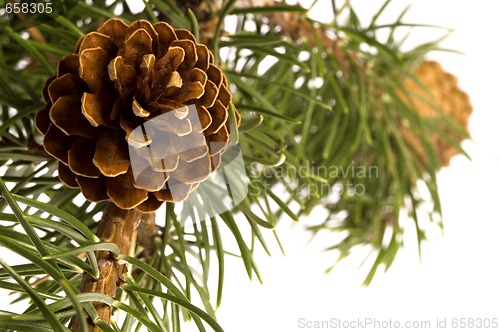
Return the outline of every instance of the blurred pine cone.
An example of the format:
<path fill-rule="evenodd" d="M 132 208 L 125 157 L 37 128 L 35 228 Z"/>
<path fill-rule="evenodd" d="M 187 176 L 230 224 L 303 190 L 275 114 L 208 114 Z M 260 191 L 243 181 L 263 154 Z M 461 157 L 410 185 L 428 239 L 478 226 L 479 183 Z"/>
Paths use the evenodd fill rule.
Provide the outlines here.
<path fill-rule="evenodd" d="M 219 14 L 222 7 L 222 1 L 220 0 L 213 1 L 193 0 L 177 0 L 178 7 L 188 16 L 188 9 L 193 12 L 198 22 L 198 36 L 200 43 L 208 45 L 212 43 L 215 36 L 217 25 L 219 21 Z M 168 20 L 167 16 L 164 20 Z"/>
<path fill-rule="evenodd" d="M 81 189 L 84 196 L 91 201 L 110 200 L 122 209 L 137 208 L 144 212 L 155 211 L 164 202 L 180 202 L 216 169 L 220 166 L 221 154 L 225 151 L 229 138 L 228 110 L 231 100 L 227 80 L 219 68 L 214 65 L 214 57 L 205 45 L 197 43 L 194 36 L 187 30 L 175 30 L 164 21 L 153 25 L 142 19 L 128 25 L 118 19 L 110 19 L 96 31 L 81 37 L 74 54 L 64 56 L 59 62 L 56 76 L 49 79 L 44 86 L 43 95 L 46 105 L 36 116 L 36 125 L 44 135 L 43 144 L 47 152 L 59 160 L 59 177 L 68 186 Z M 237 125 L 241 119 L 236 111 Z"/>
<path fill-rule="evenodd" d="M 405 80 L 404 85 L 410 95 L 410 103 L 413 104 L 420 115 L 428 120 L 437 119 L 442 116 L 434 106 L 444 113 L 443 116 L 449 116 L 466 129 L 468 125 L 468 120 L 473 109 L 467 94 L 458 87 L 458 81 L 456 77 L 444 71 L 439 63 L 432 61 L 423 61 L 413 73 L 417 81 Z M 430 140 L 439 155 L 440 166 L 448 166 L 452 157 L 460 152 L 450 144 L 450 142 L 437 133 L 430 133 Z M 403 124 L 402 131 L 405 138 L 409 144 L 413 146 L 416 151 L 418 156 L 424 160 L 428 160 L 424 147 L 422 145 L 421 140 L 407 125 Z M 445 133 L 458 141 L 462 141 L 468 137 L 456 131 L 448 125 L 444 124 L 439 128 Z M 428 90 L 424 91 L 417 82 L 421 84 Z"/>

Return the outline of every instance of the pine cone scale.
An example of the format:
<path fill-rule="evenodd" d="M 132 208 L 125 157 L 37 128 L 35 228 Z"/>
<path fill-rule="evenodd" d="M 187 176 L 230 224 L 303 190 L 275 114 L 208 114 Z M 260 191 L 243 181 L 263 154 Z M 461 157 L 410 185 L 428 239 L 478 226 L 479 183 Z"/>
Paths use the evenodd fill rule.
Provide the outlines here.
<path fill-rule="evenodd" d="M 80 99 L 78 95 L 68 95 L 58 98 L 57 100 L 52 106 L 49 113 L 50 119 L 59 129 L 67 135 L 75 135 L 85 137 L 98 137 L 100 133 L 100 130 L 89 123 L 81 111 L 82 107 Z"/>
<path fill-rule="evenodd" d="M 156 53 L 158 50 L 159 41 L 159 37 L 157 32 L 151 24 L 151 23 L 145 20 L 139 20 L 134 22 L 127 28 L 126 32 L 126 36 L 130 36 L 132 34 L 136 33 L 136 31 L 142 30 L 146 31 L 147 34 L 151 40 L 151 42 L 152 52 Z"/>
<path fill-rule="evenodd" d="M 108 75 L 111 81 L 115 81 L 115 88 L 123 99 L 128 100 L 132 98 L 137 87 L 137 79 L 136 74 L 133 68 L 125 63 L 122 57 L 118 56 L 109 63 L 108 68 Z"/>
<path fill-rule="evenodd" d="M 193 42 L 194 43 L 196 43 L 196 39 L 194 35 L 189 31 L 185 29 L 177 29 L 175 32 L 176 35 L 178 40 L 189 40 Z"/>
<path fill-rule="evenodd" d="M 81 82 L 78 77 L 70 73 L 68 73 L 51 81 L 47 91 L 51 102 L 54 103 L 62 96 L 69 95 L 78 94 L 81 90 L 83 86 Z"/>
<path fill-rule="evenodd" d="M 203 107 L 208 108 L 212 107 L 217 99 L 218 98 L 219 90 L 216 84 L 210 80 L 208 80 L 205 85 L 205 91 L 204 95 L 200 98 L 200 102 Z"/>
<path fill-rule="evenodd" d="M 62 58 L 61 59 L 58 64 L 57 73 L 57 77 L 61 77 L 65 74 L 69 73 L 78 75 L 79 65 L 79 58 L 78 54 L 70 54 L 72 55 L 67 55 Z"/>
<path fill-rule="evenodd" d="M 170 46 L 166 53 L 160 58 L 155 65 L 155 69 L 158 73 L 162 72 L 170 74 L 172 72 L 177 70 L 177 69 L 184 60 L 185 56 L 185 51 L 182 47 L 178 46 Z"/>
<path fill-rule="evenodd" d="M 153 193 L 156 198 L 161 201 L 166 202 L 180 201 L 184 200 L 188 196 L 191 191 L 193 186 L 180 182 L 169 182 L 167 184 L 168 190 L 164 190 L 158 191 Z"/>
<path fill-rule="evenodd" d="M 206 82 L 207 82 L 209 78 L 208 73 L 205 72 L 199 68 L 195 67 L 189 71 L 184 75 L 183 79 L 188 81 L 191 82 L 200 82 L 205 88 Z"/>
<path fill-rule="evenodd" d="M 220 101 L 221 100 L 217 100 L 213 107 L 211 107 L 209 111 L 212 119 L 213 120 L 209 127 L 206 129 L 206 133 L 209 134 L 213 134 L 219 131 L 224 125 L 227 122 L 229 114 L 227 110 Z"/>
<path fill-rule="evenodd" d="M 134 183 L 135 188 L 144 190 L 150 192 L 157 192 L 163 188 L 170 177 L 168 173 L 159 171 L 151 167 L 140 173 L 140 174 L 136 175 L 136 179 L 139 179 Z"/>
<path fill-rule="evenodd" d="M 45 151 L 58 160 L 68 166 L 68 154 L 69 150 L 73 144 L 78 138 L 74 136 L 68 136 L 63 132 L 57 128 L 55 124 L 51 123 L 48 128 L 45 134 L 43 143 Z"/>
<path fill-rule="evenodd" d="M 122 20 L 114 18 L 115 19 L 109 19 L 96 31 L 110 37 L 115 45 L 122 45 L 125 39 L 126 33 L 128 26 Z M 77 45 L 77 52 L 80 46 L 81 45 Z"/>
<path fill-rule="evenodd" d="M 223 75 L 220 69 L 219 69 L 213 65 L 209 65 L 209 66 L 206 72 L 210 81 L 214 83 L 218 90 L 218 87 L 219 89 L 223 81 L 222 79 Z"/>
<path fill-rule="evenodd" d="M 119 54 L 121 56 L 125 59 L 125 63 L 133 68 L 137 71 L 140 70 L 140 65 L 145 55 L 152 53 L 152 39 L 145 29 L 141 29 L 137 30 L 125 41 L 123 53 Z"/>
<path fill-rule="evenodd" d="M 81 190 L 83 195 L 89 200 L 95 202 L 109 200 L 109 197 L 107 193 L 106 179 L 102 175 L 98 178 L 91 178 L 79 176 L 76 176 L 76 181 Z"/>
<path fill-rule="evenodd" d="M 59 176 L 63 183 L 67 185 L 68 187 L 73 188 L 78 188 L 79 186 L 78 182 L 76 181 L 76 177 L 74 173 L 71 171 L 69 167 L 64 164 L 60 162 L 58 165 L 58 170 Z"/>
<path fill-rule="evenodd" d="M 200 69 L 204 71 L 207 71 L 210 66 L 211 63 L 213 63 L 213 56 L 212 54 L 206 46 L 202 44 L 197 44 L 196 47 L 196 52 L 198 56 L 198 61 L 197 61 L 195 66 Z"/>
<path fill-rule="evenodd" d="M 102 175 L 109 177 L 114 177 L 126 173 L 130 166 L 130 161 L 128 153 L 128 148 L 125 142 L 123 133 L 118 131 L 105 131 L 100 137 L 96 144 L 95 152 L 93 158 L 93 163 L 99 170 Z"/>
<path fill-rule="evenodd" d="M 154 28 L 158 35 L 158 43 L 159 41 L 157 52 L 157 57 L 161 59 L 168 50 L 170 46 L 173 41 L 177 40 L 176 34 L 174 30 L 171 26 L 164 22 L 159 22 L 154 24 Z"/>
<path fill-rule="evenodd" d="M 198 109 L 198 116 L 200 120 L 200 124 L 201 126 L 196 127 L 196 131 L 201 132 L 206 131 L 208 128 L 212 123 L 212 117 L 210 113 L 205 106 L 199 106 Z"/>
<path fill-rule="evenodd" d="M 98 178 L 101 174 L 98 168 L 92 162 L 94 155 L 96 147 L 96 143 L 95 139 L 81 138 L 75 142 L 69 150 L 68 155 L 68 165 L 70 169 L 74 174 L 82 176 L 88 178 Z"/>
<path fill-rule="evenodd" d="M 153 193 L 149 193 L 148 195 L 148 199 L 142 203 L 136 208 L 140 210 L 141 211 L 156 211 L 165 202 L 159 201 Z"/>
<path fill-rule="evenodd" d="M 82 51 L 79 58 L 80 59 L 79 76 L 87 85 L 91 93 L 95 93 L 109 90 L 111 83 L 107 72 L 108 56 L 102 48 L 89 48 Z"/>
<path fill-rule="evenodd" d="M 50 110 L 52 106 L 52 105 L 49 101 L 49 103 L 45 105 L 44 109 L 40 110 L 37 114 L 35 118 L 35 124 L 38 129 L 41 133 L 45 135 L 47 132 L 51 124 L 50 115 Z"/>
<path fill-rule="evenodd" d="M 179 163 L 178 167 L 176 171 L 172 172 L 173 177 L 180 182 L 187 184 L 195 184 L 203 181 L 207 179 L 211 173 L 210 160 L 207 154 L 200 159 L 197 159 L 193 162 L 187 162 L 181 159 Z"/>
<path fill-rule="evenodd" d="M 171 43 L 171 47 L 179 47 L 183 49 L 185 54 L 184 55 L 184 60 L 179 64 L 178 69 L 180 71 L 185 72 L 193 68 L 196 64 L 198 60 L 198 56 L 196 52 L 196 48 L 195 43 L 190 40 L 177 40 Z"/>
<path fill-rule="evenodd" d="M 140 189 L 138 189 L 134 186 L 135 182 L 134 177 L 130 168 L 127 173 L 114 177 L 106 177 L 106 183 L 107 193 L 110 199 L 119 207 L 123 209 L 131 209 L 136 207 L 148 199 L 148 191 Z"/>
<path fill-rule="evenodd" d="M 110 37 L 101 33 L 97 32 L 91 32 L 83 37 L 79 49 L 79 55 L 81 58 L 81 52 L 87 49 L 96 48 L 101 48 L 105 54 L 115 57 L 118 51 L 116 46 L 113 42 Z"/>
<path fill-rule="evenodd" d="M 111 120 L 111 111 L 115 102 L 113 94 L 103 93 L 98 95 L 89 93 L 83 93 L 81 101 L 82 107 L 81 105 L 82 114 L 92 126 L 97 127 L 100 125 L 110 128 L 119 128 L 115 122 Z"/>

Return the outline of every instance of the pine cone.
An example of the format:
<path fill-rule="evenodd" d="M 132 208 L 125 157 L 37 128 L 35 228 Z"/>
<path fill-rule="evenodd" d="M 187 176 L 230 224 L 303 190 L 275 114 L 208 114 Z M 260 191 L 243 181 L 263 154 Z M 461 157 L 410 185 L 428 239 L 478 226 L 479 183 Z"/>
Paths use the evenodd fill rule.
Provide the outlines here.
<path fill-rule="evenodd" d="M 437 118 L 440 116 L 436 109 L 431 106 L 436 105 L 444 114 L 451 117 L 466 129 L 468 124 L 468 119 L 473 109 L 467 94 L 458 87 L 458 82 L 456 77 L 444 71 L 438 62 L 432 61 L 423 61 L 413 73 L 416 79 L 427 88 L 429 92 L 425 91 L 414 81 L 407 79 L 404 84 L 410 94 L 411 102 L 416 108 L 419 114 L 423 117 L 428 119 Z M 453 156 L 460 152 L 447 141 L 447 140 L 437 133 L 430 133 L 430 139 L 439 156 L 441 166 L 447 166 Z M 419 138 L 408 127 L 403 125 L 402 130 L 404 136 L 408 143 L 414 147 L 418 156 L 424 160 L 428 159 L 424 148 Z M 442 130 L 447 134 L 459 141 L 468 138 L 448 126 L 443 124 Z"/>
<path fill-rule="evenodd" d="M 48 80 L 42 90 L 46 106 L 37 114 L 36 125 L 44 135 L 43 143 L 45 150 L 59 161 L 59 177 L 68 186 L 80 189 L 87 199 L 94 202 L 109 200 L 122 209 L 137 208 L 144 212 L 156 211 L 163 202 L 176 202 L 184 200 L 198 185 L 220 166 L 221 155 L 226 149 L 229 139 L 228 109 L 231 99 L 227 80 L 219 68 L 214 65 L 214 57 L 205 45 L 197 43 L 194 36 L 187 30 L 175 30 L 164 21 L 153 25 L 142 19 L 128 25 L 118 19 L 110 19 L 96 31 L 81 37 L 74 54 L 64 56 L 58 64 L 57 75 Z M 237 126 L 241 119 L 236 111 Z"/>

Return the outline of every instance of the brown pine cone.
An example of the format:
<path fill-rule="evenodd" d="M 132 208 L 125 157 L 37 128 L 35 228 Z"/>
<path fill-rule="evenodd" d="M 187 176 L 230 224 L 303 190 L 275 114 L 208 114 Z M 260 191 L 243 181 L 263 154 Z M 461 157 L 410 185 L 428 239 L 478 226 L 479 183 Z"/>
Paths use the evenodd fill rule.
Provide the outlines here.
<path fill-rule="evenodd" d="M 128 25 L 118 19 L 109 19 L 98 30 L 81 37 L 74 54 L 64 56 L 58 64 L 57 75 L 46 82 L 43 92 L 46 107 L 37 114 L 36 125 L 44 135 L 43 143 L 45 150 L 59 161 L 59 177 L 68 186 L 81 189 L 84 196 L 92 202 L 110 200 L 122 209 L 137 208 L 144 212 L 156 211 L 164 202 L 178 202 L 183 200 L 220 165 L 221 155 L 226 149 L 229 139 L 228 109 L 231 101 L 227 80 L 219 68 L 214 65 L 214 57 L 205 45 L 197 43 L 194 36 L 187 30 L 173 29 L 168 23 L 160 22 L 153 25 L 142 19 Z M 237 125 L 241 119 L 236 111 Z"/>
<path fill-rule="evenodd" d="M 441 122 L 439 112 L 432 106 L 437 106 L 445 115 L 449 116 L 465 128 L 467 128 L 468 123 L 468 119 L 473 109 L 467 94 L 458 87 L 458 81 L 456 77 L 444 71 L 438 62 L 432 61 L 423 61 L 413 73 L 416 79 L 429 90 L 425 91 L 414 81 L 407 79 L 404 84 L 410 95 L 411 103 L 416 109 L 421 116 L 429 120 L 436 119 Z M 430 133 L 430 139 L 438 154 L 441 166 L 447 166 L 453 156 L 460 152 L 447 141 L 447 140 L 437 133 Z M 425 150 L 420 140 L 411 130 L 408 126 L 403 126 L 402 129 L 403 134 L 408 143 L 414 147 L 420 158 L 427 159 Z M 458 141 L 468 138 L 447 125 L 443 124 L 441 129 L 446 133 Z"/>

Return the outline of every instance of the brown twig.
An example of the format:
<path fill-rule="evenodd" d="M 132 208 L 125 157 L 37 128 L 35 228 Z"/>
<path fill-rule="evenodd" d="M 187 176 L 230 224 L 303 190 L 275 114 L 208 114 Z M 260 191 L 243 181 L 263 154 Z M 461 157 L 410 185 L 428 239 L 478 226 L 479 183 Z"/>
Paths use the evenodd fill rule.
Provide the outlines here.
<path fill-rule="evenodd" d="M 26 29 L 34 40 L 40 43 L 45 43 L 45 39 L 43 35 L 38 28 L 34 25 L 30 23 L 26 23 Z M 15 14 L 19 19 L 19 20 L 24 21 L 26 17 L 25 13 L 20 12 Z"/>
<path fill-rule="evenodd" d="M 135 209 L 129 210 L 122 210 L 112 203 L 109 203 L 105 210 L 97 230 L 96 235 L 104 242 L 111 242 L 116 244 L 119 248 L 121 253 L 128 254 L 131 248 L 132 240 L 136 235 L 137 228 L 144 214 Z M 126 265 L 119 263 L 116 258 L 111 252 L 104 251 L 100 251 L 96 253 L 99 270 L 99 278 L 95 279 L 90 275 L 86 274 L 84 275 L 80 289 L 82 293 L 102 293 L 114 298 L 116 294 L 117 289 L 123 280 L 123 275 L 127 270 Z M 97 312 L 100 319 L 109 324 L 112 312 L 112 308 L 104 303 L 95 302 L 93 304 Z M 103 332 L 100 328 L 94 325 L 89 317 L 87 332 Z M 70 321 L 70 329 L 74 332 L 82 332 L 75 318 Z"/>
<path fill-rule="evenodd" d="M 151 258 L 155 249 L 155 239 L 159 234 L 158 228 L 155 222 L 155 216 L 154 212 L 149 214 L 144 214 L 138 229 L 137 232 L 137 243 L 144 248 L 140 256 L 148 262 Z"/>

